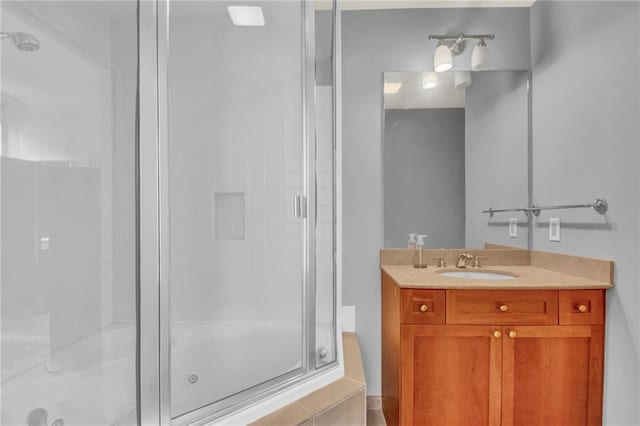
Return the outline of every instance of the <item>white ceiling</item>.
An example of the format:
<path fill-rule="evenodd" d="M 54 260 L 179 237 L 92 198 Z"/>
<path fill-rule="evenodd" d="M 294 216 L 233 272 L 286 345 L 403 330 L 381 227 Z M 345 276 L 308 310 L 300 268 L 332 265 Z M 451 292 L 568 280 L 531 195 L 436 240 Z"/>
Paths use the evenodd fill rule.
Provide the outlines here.
<path fill-rule="evenodd" d="M 465 108 L 465 89 L 456 89 L 454 86 L 454 72 L 446 72 L 438 74 L 438 86 L 431 89 L 422 89 L 422 72 L 384 72 L 384 83 L 390 82 L 395 83 L 401 82 L 402 86 L 396 94 L 384 94 L 384 109 L 413 109 L 436 108 Z"/>
<path fill-rule="evenodd" d="M 531 7 L 536 0 L 339 0 L 341 10 L 365 10 L 388 9 L 432 8 L 462 8 L 477 7 L 481 8 L 494 7 Z M 316 9 L 328 9 L 332 3 L 331 0 L 316 0 Z"/>

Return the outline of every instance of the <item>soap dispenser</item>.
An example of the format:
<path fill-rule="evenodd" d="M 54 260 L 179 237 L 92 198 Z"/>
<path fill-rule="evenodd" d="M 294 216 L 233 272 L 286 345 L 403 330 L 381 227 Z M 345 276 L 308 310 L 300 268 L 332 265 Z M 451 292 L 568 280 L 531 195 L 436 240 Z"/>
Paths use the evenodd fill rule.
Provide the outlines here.
<path fill-rule="evenodd" d="M 409 249 L 415 249 L 416 247 L 416 238 L 418 234 L 412 233 L 410 235 L 409 233 L 408 248 Z"/>
<path fill-rule="evenodd" d="M 415 252 L 413 262 L 414 268 L 427 268 L 427 262 L 426 255 L 424 252 L 425 238 L 427 238 L 427 235 L 418 235 L 417 240 Z"/>

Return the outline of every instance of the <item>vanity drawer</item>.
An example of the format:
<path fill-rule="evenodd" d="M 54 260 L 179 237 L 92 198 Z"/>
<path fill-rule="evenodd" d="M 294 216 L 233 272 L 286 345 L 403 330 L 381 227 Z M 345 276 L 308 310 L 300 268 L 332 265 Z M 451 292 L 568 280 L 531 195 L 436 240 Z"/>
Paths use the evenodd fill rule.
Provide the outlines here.
<path fill-rule="evenodd" d="M 401 322 L 413 324 L 445 324 L 445 290 L 402 289 L 401 294 Z"/>
<path fill-rule="evenodd" d="M 568 290 L 559 292 L 559 323 L 562 325 L 600 325 L 604 324 L 604 290 Z"/>
<path fill-rule="evenodd" d="M 517 325 L 521 324 L 532 325 L 549 325 L 558 324 L 558 292 L 543 290 L 511 290 L 507 291 L 499 290 L 447 290 L 446 297 L 446 324 L 462 324 Z"/>

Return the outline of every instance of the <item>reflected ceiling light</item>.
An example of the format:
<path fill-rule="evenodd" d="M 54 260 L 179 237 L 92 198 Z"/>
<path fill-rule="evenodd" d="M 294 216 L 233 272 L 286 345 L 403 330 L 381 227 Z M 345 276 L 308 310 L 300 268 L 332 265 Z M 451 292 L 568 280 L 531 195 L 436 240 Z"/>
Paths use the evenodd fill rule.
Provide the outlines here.
<path fill-rule="evenodd" d="M 436 48 L 434 54 L 434 70 L 437 72 L 442 72 L 447 71 L 451 69 L 453 65 L 453 56 L 450 48 L 443 44 L 439 44 Z"/>
<path fill-rule="evenodd" d="M 471 68 L 475 71 L 486 70 L 489 65 L 489 55 L 488 48 L 483 38 L 481 38 L 477 45 L 474 48 L 472 53 Z"/>
<path fill-rule="evenodd" d="M 424 72 L 422 76 L 422 85 L 423 89 L 430 89 L 435 88 L 438 84 L 438 74 L 435 72 Z"/>
<path fill-rule="evenodd" d="M 384 83 L 384 94 L 394 94 L 398 93 L 398 92 L 402 86 L 402 83 Z"/>
<path fill-rule="evenodd" d="M 265 24 L 264 16 L 261 7 L 255 6 L 227 6 L 227 9 L 233 24 L 237 26 L 264 26 Z"/>
<path fill-rule="evenodd" d="M 469 87 L 471 84 L 471 73 L 468 71 L 457 71 L 459 72 L 455 72 L 454 79 L 454 87 L 457 89 L 461 89 Z"/>

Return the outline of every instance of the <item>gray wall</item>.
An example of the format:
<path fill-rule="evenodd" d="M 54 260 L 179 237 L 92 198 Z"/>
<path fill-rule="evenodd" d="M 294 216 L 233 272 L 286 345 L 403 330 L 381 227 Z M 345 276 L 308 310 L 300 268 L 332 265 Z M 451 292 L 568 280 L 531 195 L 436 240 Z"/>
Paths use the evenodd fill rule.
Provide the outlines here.
<path fill-rule="evenodd" d="M 455 248 L 464 247 L 465 241 L 464 219 L 465 199 L 465 108 L 448 108 L 444 109 L 395 109 L 385 110 L 383 151 L 384 175 L 384 247 L 397 248 L 406 247 L 409 233 L 428 234 L 427 247 L 440 248 Z"/>
<path fill-rule="evenodd" d="M 640 43 L 638 29 L 640 22 L 638 2 L 604 2 L 537 2 L 532 9 L 531 24 L 533 79 L 533 182 L 535 202 L 542 204 L 590 201 L 597 196 L 605 197 L 611 203 L 608 217 L 601 217 L 591 210 L 566 210 L 541 214 L 535 225 L 533 244 L 535 249 L 612 259 L 616 262 L 615 288 L 607 293 L 606 363 L 605 372 L 605 425 L 640 425 L 639 365 L 640 323 L 638 304 L 640 300 L 639 282 L 639 155 Z M 561 242 L 553 243 L 548 241 L 548 221 L 550 217 L 561 217 Z"/>
<path fill-rule="evenodd" d="M 343 219 L 343 304 L 357 306 L 358 337 L 362 346 L 368 393 L 380 395 L 380 281 L 378 255 L 383 244 L 382 113 L 382 72 L 387 71 L 427 71 L 433 69 L 432 59 L 435 43 L 427 41 L 427 33 L 462 32 L 493 32 L 497 38 L 491 42 L 492 69 L 528 69 L 530 61 L 529 42 L 529 10 L 525 8 L 502 8 L 462 9 L 434 9 L 347 11 L 342 14 L 342 55 L 343 203 L 342 207 Z M 454 61 L 454 69 L 468 68 L 470 49 Z"/>
<path fill-rule="evenodd" d="M 485 242 L 528 248 L 527 217 L 521 213 L 497 214 L 493 218 L 481 212 L 491 207 L 502 208 L 525 206 L 528 201 L 528 98 L 527 87 L 528 71 L 493 71 L 472 73 L 473 84 L 466 90 L 466 248 L 483 248 Z M 518 219 L 518 238 L 510 238 L 508 234 L 508 220 L 512 217 Z"/>

